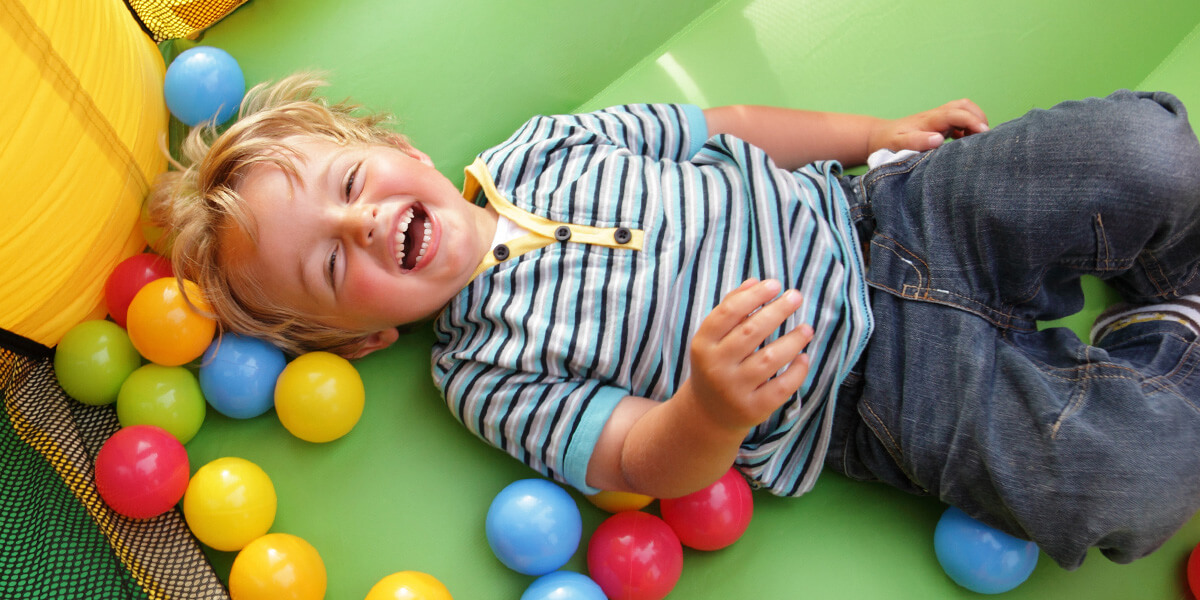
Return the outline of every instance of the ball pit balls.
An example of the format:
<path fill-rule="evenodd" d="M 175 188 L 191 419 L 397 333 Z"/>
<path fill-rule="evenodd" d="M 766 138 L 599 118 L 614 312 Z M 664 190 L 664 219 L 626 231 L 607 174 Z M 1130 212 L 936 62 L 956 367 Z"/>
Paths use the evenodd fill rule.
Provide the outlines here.
<path fill-rule="evenodd" d="M 535 580 L 523 593 L 519 600 L 608 600 L 599 585 L 583 574 L 567 571 L 557 571 L 542 576 Z"/>
<path fill-rule="evenodd" d="M 934 542 L 937 559 L 949 577 L 961 586 L 975 592 L 985 594 L 996 594 L 1008 591 L 1023 583 L 1033 572 L 1038 558 L 1038 547 L 1032 542 L 1024 541 L 990 527 L 970 517 L 957 508 L 951 507 L 944 512 L 935 529 Z"/>
<path fill-rule="evenodd" d="M 356 369 L 345 359 L 327 352 L 311 352 L 298 357 L 286 366 L 278 378 L 274 393 L 275 408 L 281 423 L 293 435 L 308 442 L 320 443 L 332 441 L 345 435 L 356 425 L 363 412 L 365 396 L 362 380 Z"/>
<path fill-rule="evenodd" d="M 122 385 L 126 378 L 141 365 L 142 359 L 132 344 L 126 331 L 114 323 L 102 320 L 83 321 L 69 330 L 59 342 L 54 359 L 55 373 L 61 387 L 72 397 L 85 404 L 96 405 L 110 404 L 116 401 Z"/>
<path fill-rule="evenodd" d="M 324 599 L 327 585 L 327 575 L 325 565 L 318 552 L 312 545 L 300 537 L 283 533 L 271 533 L 257 538 L 247 544 L 236 556 L 230 570 L 228 583 L 231 600 L 319 600 Z"/>
<path fill-rule="evenodd" d="M 590 494 L 585 496 L 588 501 L 597 507 L 607 512 L 612 513 L 634 510 L 640 510 L 646 507 L 654 501 L 653 497 L 630 492 L 602 491 L 595 494 Z"/>
<path fill-rule="evenodd" d="M 135 295 L 129 306 L 127 317 L 127 329 L 133 344 L 143 357 L 155 363 L 166 366 L 179 366 L 198 358 L 212 341 L 216 328 L 215 321 L 199 312 L 187 303 L 188 298 L 202 311 L 208 312 L 209 308 L 201 296 L 198 286 L 190 281 L 184 281 L 183 286 L 187 294 L 185 299 L 175 278 L 161 278 L 148 283 Z"/>
<path fill-rule="evenodd" d="M 211 121 L 217 124 L 225 123 L 237 111 L 245 92 L 245 80 L 239 64 L 229 53 L 219 48 L 204 46 L 197 46 L 180 53 L 168 66 L 164 79 L 164 96 L 169 110 L 178 119 L 191 127 Z"/>
<path fill-rule="evenodd" d="M 629 511 L 612 515 L 599 525 L 590 540 L 587 551 L 588 572 L 610 600 L 661 600 L 674 588 L 682 572 L 682 547 L 674 531 L 661 519 L 645 512 Z"/>
<path fill-rule="evenodd" d="M 558 485 L 543 479 L 524 479 L 509 484 L 493 500 L 487 513 L 485 524 L 487 540 L 494 554 L 507 567 L 525 575 L 543 575 L 561 568 L 578 549 L 582 532 L 582 520 L 578 507 L 568 493 Z"/>
<path fill-rule="evenodd" d="M 144 424 L 155 425 L 171 433 L 183 444 L 188 443 L 199 430 L 205 418 L 206 406 L 202 391 L 195 376 L 184 367 L 167 367 L 151 363 L 141 366 L 129 375 L 121 386 L 117 401 L 116 412 L 122 426 Z"/>
<path fill-rule="evenodd" d="M 741 474 L 735 469 L 730 469 L 720 479 L 704 489 L 682 497 L 660 500 L 661 517 L 677 535 L 684 546 L 699 550 L 710 551 L 727 547 L 739 539 L 748 527 L 753 513 L 753 500 L 749 486 Z"/>
<path fill-rule="evenodd" d="M 205 398 L 214 409 L 230 418 L 243 419 L 255 417 L 267 412 L 273 406 L 275 384 L 286 364 L 286 359 L 282 351 L 266 341 L 235 334 L 225 334 L 220 336 L 211 344 L 202 357 L 199 372 L 199 382 Z"/>
<path fill-rule="evenodd" d="M 201 542 L 219 551 L 233 551 L 241 549 L 268 531 L 274 521 L 277 505 L 276 491 L 268 475 L 256 464 L 238 457 L 225 457 L 213 460 L 200 468 L 192 477 L 184 496 L 183 511 L 189 528 Z"/>
<path fill-rule="evenodd" d="M 1200 545 L 1197 545 L 1190 554 L 1187 564 L 1187 578 L 1189 587 L 1194 597 L 1200 598 Z"/>
<path fill-rule="evenodd" d="M 415 571 L 401 571 L 387 576 L 375 584 L 368 593 L 365 600 L 453 600 L 447 588 L 439 580 L 428 574 Z"/>
<path fill-rule="evenodd" d="M 143 425 L 121 428 L 103 444 L 95 459 L 95 480 L 98 493 L 108 506 L 121 515 L 135 519 L 149 519 L 165 513 L 180 501 L 188 485 L 189 462 L 184 447 L 174 436 L 158 427 Z"/>
<path fill-rule="evenodd" d="M 140 289 L 150 282 L 158 279 L 173 277 L 172 265 L 165 257 L 150 253 L 140 253 L 125 259 L 117 265 L 107 279 L 104 288 L 105 299 L 109 314 L 118 325 L 125 328 L 128 308 L 130 303 Z"/>

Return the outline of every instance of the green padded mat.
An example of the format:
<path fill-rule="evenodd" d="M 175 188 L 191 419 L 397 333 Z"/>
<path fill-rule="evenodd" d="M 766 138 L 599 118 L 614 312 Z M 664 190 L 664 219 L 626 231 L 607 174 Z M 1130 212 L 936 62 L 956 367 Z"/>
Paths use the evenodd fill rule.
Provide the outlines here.
<path fill-rule="evenodd" d="M 686 101 L 699 104 L 756 103 L 901 116 L 963 96 L 976 100 L 996 123 L 1055 101 L 1148 84 L 1170 89 L 1199 107 L 1200 3 L 1190 0 L 1130 3 L 1116 0 L 1017 0 L 978 2 L 919 0 L 793 0 L 534 2 L 343 0 L 253 0 L 206 32 L 200 42 L 226 49 L 239 60 L 250 84 L 305 68 L 329 71 L 332 98 L 351 96 L 370 107 L 398 113 L 399 125 L 457 183 L 473 154 L 504 138 L 530 115 L 590 109 L 623 102 Z M 533 578 L 507 570 L 488 550 L 482 528 L 488 503 L 502 487 L 533 472 L 473 437 L 453 420 L 430 382 L 428 350 L 433 335 L 420 327 L 392 348 L 356 362 L 366 384 L 367 404 L 363 418 L 350 436 L 319 446 L 290 437 L 272 413 L 249 421 L 233 421 L 211 411 L 201 433 L 187 445 L 194 470 L 211 459 L 234 454 L 256 462 L 273 478 L 280 501 L 273 531 L 297 534 L 314 544 L 326 561 L 330 600 L 360 599 L 378 579 L 399 570 L 433 573 L 459 600 L 516 599 Z M 976 598 L 950 581 L 937 565 L 932 549 L 933 528 L 943 508 L 938 502 L 829 474 L 803 499 L 782 499 L 759 493 L 751 529 L 736 545 L 716 553 L 685 552 L 683 575 L 671 598 Z M 1031 580 L 1005 596 L 1014 599 L 1083 598 L 1186 598 L 1183 563 L 1200 538 L 1200 520 L 1194 520 L 1157 554 L 1128 566 L 1114 565 L 1095 552 L 1079 571 L 1064 572 L 1043 556 Z M 1064 323 L 1082 332 L 1107 298 L 1092 282 L 1086 312 Z M 605 515 L 576 495 L 584 516 L 585 539 Z M 208 552 L 220 575 L 226 576 L 233 554 Z M 586 571 L 582 550 L 567 567 Z"/>

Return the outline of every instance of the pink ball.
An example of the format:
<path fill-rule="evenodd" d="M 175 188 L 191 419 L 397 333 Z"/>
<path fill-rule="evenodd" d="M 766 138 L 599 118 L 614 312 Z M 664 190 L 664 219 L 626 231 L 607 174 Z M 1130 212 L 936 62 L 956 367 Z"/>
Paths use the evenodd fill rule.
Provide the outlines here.
<path fill-rule="evenodd" d="M 189 482 L 189 464 L 185 448 L 173 435 L 158 427 L 150 425 L 134 425 L 118 430 L 103 444 L 95 460 L 95 477 L 97 489 L 102 499 L 117 513 L 133 519 L 148 519 L 167 512 L 182 499 Z"/>
<path fill-rule="evenodd" d="M 674 588 L 681 574 L 683 555 L 679 539 L 667 524 L 659 518 L 645 512 L 631 511 L 612 515 L 597 528 L 588 545 L 587 559 L 589 574 L 610 600 L 661 600 Z"/>
<path fill-rule="evenodd" d="M 738 471 L 732 468 L 715 483 L 697 492 L 678 498 L 660 500 L 660 510 L 663 519 L 675 532 L 683 545 L 694 549 L 708 551 L 720 549 L 730 545 L 739 539 L 748 527 L 753 513 L 753 502 L 750 487 Z"/>

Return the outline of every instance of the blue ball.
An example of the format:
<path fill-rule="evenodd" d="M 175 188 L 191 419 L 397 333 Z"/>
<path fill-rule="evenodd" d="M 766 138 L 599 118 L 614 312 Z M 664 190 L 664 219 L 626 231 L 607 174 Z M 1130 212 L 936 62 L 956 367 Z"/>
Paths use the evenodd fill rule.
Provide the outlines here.
<path fill-rule="evenodd" d="M 505 488 L 494 498 L 486 517 L 486 534 L 490 547 L 499 560 L 509 568 L 526 575 L 543 575 L 561 568 L 578 549 L 582 531 L 581 515 L 576 504 L 565 490 L 554 483 L 541 479 L 527 479 L 514 482 Z"/>
<path fill-rule="evenodd" d="M 975 592 L 985 594 L 996 594 L 1009 591 L 1024 582 L 1031 574 L 1036 566 L 1039 550 L 1035 543 L 1019 539 L 976 521 L 957 508 L 951 507 L 943 513 L 936 527 L 934 537 L 935 552 L 938 560 L 949 577 L 963 587 Z"/>
<path fill-rule="evenodd" d="M 606 596 L 600 586 L 588 577 L 579 573 L 568 571 L 556 571 L 537 578 L 523 593 L 520 600 L 607 600 Z"/>
<path fill-rule="evenodd" d="M 199 379 L 202 391 L 209 404 L 217 411 L 232 418 L 245 419 L 261 415 L 273 407 L 275 384 L 287 363 L 283 352 L 268 342 L 254 338 L 227 333 L 216 338 L 204 353 L 199 370 Z"/>
<path fill-rule="evenodd" d="M 191 127 L 215 119 L 216 124 L 224 123 L 236 112 L 245 92 L 244 76 L 236 60 L 224 50 L 206 46 L 197 46 L 180 53 L 167 68 L 164 83 L 164 93 L 169 111 L 177 118 Z"/>

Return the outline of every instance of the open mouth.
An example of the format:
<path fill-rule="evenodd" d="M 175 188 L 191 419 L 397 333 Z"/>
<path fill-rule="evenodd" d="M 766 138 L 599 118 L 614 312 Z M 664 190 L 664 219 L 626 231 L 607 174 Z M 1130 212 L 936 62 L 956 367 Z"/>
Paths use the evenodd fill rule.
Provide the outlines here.
<path fill-rule="evenodd" d="M 397 264 L 404 270 L 413 270 L 420 264 L 429 248 L 432 235 L 432 231 L 427 213 L 419 204 L 413 204 L 400 216 L 395 237 L 395 248 Z"/>

